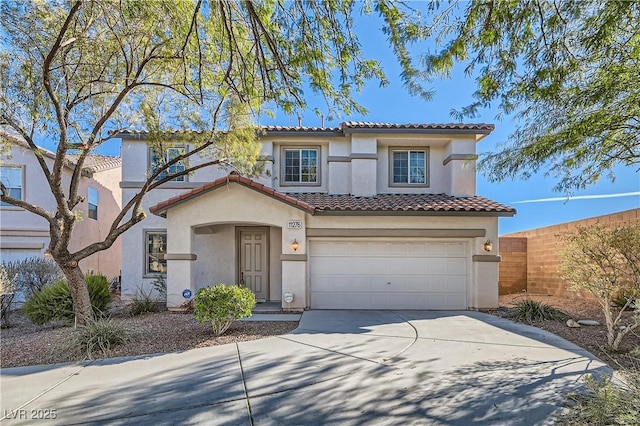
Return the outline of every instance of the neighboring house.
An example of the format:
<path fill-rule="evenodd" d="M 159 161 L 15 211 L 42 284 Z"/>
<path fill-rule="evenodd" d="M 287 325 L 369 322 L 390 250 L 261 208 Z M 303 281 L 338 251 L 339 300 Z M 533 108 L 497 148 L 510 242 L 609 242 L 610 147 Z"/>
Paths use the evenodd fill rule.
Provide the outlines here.
<path fill-rule="evenodd" d="M 281 302 L 283 309 L 463 309 L 492 308 L 498 306 L 498 216 L 513 216 L 516 210 L 476 195 L 476 144 L 495 128 L 488 124 L 415 124 L 408 125 L 347 122 L 336 128 L 287 127 L 265 126 L 260 140 L 267 165 L 265 174 L 253 180 L 216 168 L 201 169 L 180 181 L 170 182 L 151 192 L 143 207 L 152 214 L 123 236 L 123 297 L 130 298 L 140 289 L 149 289 L 152 280 L 166 276 L 169 308 L 178 307 L 200 288 L 217 283 L 238 283 L 252 289 L 258 300 Z M 121 133 L 123 164 L 123 203 L 127 202 L 145 181 L 148 171 L 138 165 L 152 163 L 153 154 L 144 141 L 145 133 Z M 172 149 L 185 149 L 178 142 Z M 192 165 L 204 160 L 190 159 Z"/>
<path fill-rule="evenodd" d="M 79 194 L 85 197 L 85 201 L 79 204 L 76 208 L 82 219 L 76 223 L 69 249 L 73 252 L 93 242 L 102 240 L 107 234 L 113 220 L 120 211 L 121 192 L 119 186 L 121 174 L 121 157 L 100 156 L 94 155 L 86 158 L 79 186 Z M 2 132 L 0 136 L 5 142 L 0 169 L 0 178 L 13 196 L 40 206 L 50 211 L 55 211 L 56 205 L 37 159 L 24 140 Z M 41 217 L 20 208 L 4 203 L 0 203 L 0 261 L 4 263 L 27 258 L 44 256 L 50 240 L 48 223 Z M 109 249 L 95 254 L 81 261 L 80 266 L 85 273 L 101 273 L 110 278 L 119 276 L 121 260 L 120 240 Z M 74 169 L 74 156 L 69 156 L 69 163 L 64 167 L 63 186 L 67 189 Z M 56 155 L 43 149 L 46 162 L 51 168 Z"/>
<path fill-rule="evenodd" d="M 640 208 L 564 223 L 504 235 L 500 237 L 500 252 L 501 257 L 499 290 L 500 294 L 513 294 L 525 292 L 533 294 L 543 294 L 572 297 L 579 295 L 590 297 L 587 292 L 575 292 L 569 289 L 568 283 L 561 278 L 559 271 L 562 247 L 559 237 L 562 233 L 573 232 L 579 227 L 591 226 L 597 223 L 609 226 L 623 226 L 640 221 Z"/>

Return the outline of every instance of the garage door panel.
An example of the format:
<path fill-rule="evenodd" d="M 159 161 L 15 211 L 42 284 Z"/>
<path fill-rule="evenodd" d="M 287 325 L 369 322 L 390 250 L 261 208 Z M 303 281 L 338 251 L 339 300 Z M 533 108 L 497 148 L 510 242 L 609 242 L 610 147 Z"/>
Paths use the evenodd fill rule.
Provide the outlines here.
<path fill-rule="evenodd" d="M 443 309 L 442 306 L 448 306 L 448 309 L 466 309 L 466 303 L 461 301 L 458 294 L 441 293 L 433 293 L 427 295 L 423 293 L 372 293 L 364 294 L 357 292 L 345 292 L 339 297 L 332 293 L 318 293 L 314 294 L 314 309 L 393 309 L 402 310 Z"/>
<path fill-rule="evenodd" d="M 310 265 L 311 307 L 319 309 L 467 309 L 468 256 L 465 242 L 451 242 L 416 241 L 408 242 L 364 241 L 348 242 L 342 241 L 310 241 Z"/>

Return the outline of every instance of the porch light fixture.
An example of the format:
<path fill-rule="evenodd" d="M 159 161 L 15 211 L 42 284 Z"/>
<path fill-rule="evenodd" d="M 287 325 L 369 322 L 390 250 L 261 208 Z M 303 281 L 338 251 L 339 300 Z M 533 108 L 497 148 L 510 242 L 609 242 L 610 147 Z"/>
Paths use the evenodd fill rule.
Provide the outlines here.
<path fill-rule="evenodd" d="M 47 249 L 44 253 L 44 257 L 51 260 L 52 256 L 51 252 Z"/>
<path fill-rule="evenodd" d="M 299 244 L 295 238 L 292 244 L 292 247 L 296 252 L 299 247 Z"/>
<path fill-rule="evenodd" d="M 491 240 L 488 239 L 484 244 L 483 247 L 486 252 L 491 252 L 493 247 Z"/>

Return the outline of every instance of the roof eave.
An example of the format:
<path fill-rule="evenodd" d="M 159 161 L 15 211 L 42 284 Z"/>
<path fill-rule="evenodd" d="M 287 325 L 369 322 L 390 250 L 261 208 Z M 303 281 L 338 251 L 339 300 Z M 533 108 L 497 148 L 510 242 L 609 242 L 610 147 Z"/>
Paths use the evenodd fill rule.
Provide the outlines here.
<path fill-rule="evenodd" d="M 442 211 L 408 210 L 323 210 L 317 209 L 315 213 L 317 215 L 332 216 L 462 216 L 485 217 L 514 217 L 517 211 Z"/>
<path fill-rule="evenodd" d="M 364 133 L 369 134 L 375 133 L 378 134 L 418 134 L 441 135 L 441 134 L 450 135 L 454 134 L 461 135 L 474 135 L 477 141 L 490 134 L 493 130 L 485 129 L 446 129 L 430 128 L 426 129 L 414 128 L 344 128 L 343 130 L 344 134 Z"/>
<path fill-rule="evenodd" d="M 302 135 L 308 136 L 331 137 L 341 137 L 345 135 L 341 130 L 337 129 L 333 130 L 309 130 L 301 129 L 299 130 L 263 130 L 261 136 L 265 136 L 292 137 L 298 137 Z"/>

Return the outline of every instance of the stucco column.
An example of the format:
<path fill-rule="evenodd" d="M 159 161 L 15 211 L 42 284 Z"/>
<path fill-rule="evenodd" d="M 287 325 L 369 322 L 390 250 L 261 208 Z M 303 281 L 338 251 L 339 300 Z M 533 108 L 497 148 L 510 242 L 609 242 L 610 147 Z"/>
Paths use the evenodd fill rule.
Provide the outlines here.
<path fill-rule="evenodd" d="M 195 297 L 194 266 L 194 261 L 198 258 L 193 250 L 194 240 L 194 233 L 192 228 L 188 224 L 180 223 L 179 216 L 169 212 L 167 216 L 167 254 L 164 256 L 167 261 L 167 308 L 179 308 L 182 303 Z"/>
<path fill-rule="evenodd" d="M 473 260 L 473 279 L 475 283 L 474 290 L 470 304 L 470 308 L 479 309 L 496 309 L 499 305 L 499 263 L 502 259 L 498 254 L 498 246 L 497 229 L 488 229 L 487 235 L 489 238 L 484 237 L 475 239 Z M 484 249 L 484 242 L 490 241 L 492 246 L 490 253 Z"/>
<path fill-rule="evenodd" d="M 297 311 L 305 309 L 307 305 L 306 266 L 307 254 L 307 244 L 303 222 L 303 228 L 299 229 L 291 229 L 283 228 L 282 233 L 282 253 L 281 257 L 282 275 L 282 306 L 283 310 L 288 310 Z M 286 296 L 289 292 L 293 297 L 293 301 L 286 303 Z M 297 250 L 294 250 L 293 241 L 298 243 Z"/>
<path fill-rule="evenodd" d="M 196 258 L 196 254 L 167 253 L 164 258 L 167 259 L 167 308 L 179 308 L 181 304 L 190 299 L 195 297 L 195 287 L 193 269 L 193 263 Z"/>

